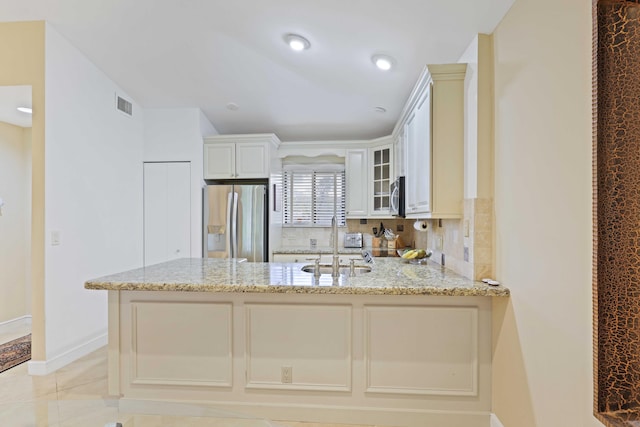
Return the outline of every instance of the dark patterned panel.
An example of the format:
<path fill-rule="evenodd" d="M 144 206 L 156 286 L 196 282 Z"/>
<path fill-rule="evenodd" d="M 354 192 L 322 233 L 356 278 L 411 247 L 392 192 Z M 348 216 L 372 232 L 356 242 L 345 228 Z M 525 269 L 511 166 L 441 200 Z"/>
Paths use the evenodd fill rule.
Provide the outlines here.
<path fill-rule="evenodd" d="M 597 10 L 597 158 L 594 163 L 597 173 L 597 255 L 597 271 L 595 287 L 596 297 L 594 309 L 597 342 L 596 357 L 597 412 L 608 412 L 640 410 L 640 7 L 637 2 L 599 1 Z"/>

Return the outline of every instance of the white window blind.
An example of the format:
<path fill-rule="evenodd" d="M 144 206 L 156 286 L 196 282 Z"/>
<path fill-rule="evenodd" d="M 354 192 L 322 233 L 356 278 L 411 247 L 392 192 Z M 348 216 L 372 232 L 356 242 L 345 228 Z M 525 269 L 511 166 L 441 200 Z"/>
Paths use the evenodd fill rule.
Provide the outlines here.
<path fill-rule="evenodd" d="M 346 225 L 345 178 L 345 171 L 314 171 L 310 170 L 300 171 L 290 170 L 283 173 L 283 201 L 284 207 L 283 224 L 293 226 L 307 226 L 330 227 L 332 219 L 335 213 L 339 227 Z"/>

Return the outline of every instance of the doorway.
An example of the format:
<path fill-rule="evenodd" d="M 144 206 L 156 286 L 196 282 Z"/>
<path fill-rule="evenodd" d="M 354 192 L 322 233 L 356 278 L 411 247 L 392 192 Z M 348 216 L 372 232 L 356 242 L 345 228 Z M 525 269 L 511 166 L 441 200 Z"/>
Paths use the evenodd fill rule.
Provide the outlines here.
<path fill-rule="evenodd" d="M 31 188 L 32 138 L 32 121 L 30 113 L 17 110 L 32 107 L 32 87 L 25 86 L 0 86 L 0 272 L 0 294 L 4 296 L 0 301 L 0 345 L 31 333 L 31 209 L 32 192 Z"/>

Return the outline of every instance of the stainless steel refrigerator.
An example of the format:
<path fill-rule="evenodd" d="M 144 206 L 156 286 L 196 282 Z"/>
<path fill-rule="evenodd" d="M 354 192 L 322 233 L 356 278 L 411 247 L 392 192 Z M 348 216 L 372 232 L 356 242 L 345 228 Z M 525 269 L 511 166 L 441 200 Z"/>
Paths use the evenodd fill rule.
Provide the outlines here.
<path fill-rule="evenodd" d="M 263 182 L 241 183 L 228 182 L 216 183 L 207 180 L 204 188 L 203 211 L 204 228 L 203 233 L 203 258 L 243 258 L 251 262 L 268 262 L 268 207 L 267 180 Z"/>

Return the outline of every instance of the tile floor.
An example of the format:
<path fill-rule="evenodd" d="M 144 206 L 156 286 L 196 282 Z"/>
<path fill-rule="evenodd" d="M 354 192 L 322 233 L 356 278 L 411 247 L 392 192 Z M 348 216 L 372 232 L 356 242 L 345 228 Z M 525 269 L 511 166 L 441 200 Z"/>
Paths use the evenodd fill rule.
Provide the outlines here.
<path fill-rule="evenodd" d="M 39 427 L 106 427 L 115 426 L 114 422 L 119 422 L 125 427 L 202 427 L 206 426 L 219 427 L 348 427 L 341 425 L 273 421 L 223 413 L 218 413 L 210 408 L 202 408 L 186 405 L 176 405 L 176 415 L 158 415 L 123 413 L 119 410 L 117 400 L 107 397 L 107 352 L 105 347 L 47 376 L 28 376 L 26 363 L 20 365 L 0 373 L 0 426 Z M 184 413 L 195 414 L 200 416 L 179 416 Z M 3 333 L 0 337 L 0 342 L 6 338 Z"/>

